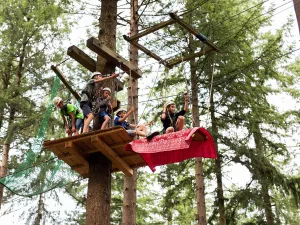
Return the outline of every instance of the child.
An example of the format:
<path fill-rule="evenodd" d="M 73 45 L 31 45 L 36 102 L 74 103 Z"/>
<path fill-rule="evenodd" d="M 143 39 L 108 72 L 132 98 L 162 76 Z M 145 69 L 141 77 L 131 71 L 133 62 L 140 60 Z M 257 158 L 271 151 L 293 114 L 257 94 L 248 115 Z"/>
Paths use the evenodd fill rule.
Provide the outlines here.
<path fill-rule="evenodd" d="M 184 116 L 185 114 L 188 110 L 188 96 L 186 92 L 184 95 L 185 100 L 184 109 L 176 113 L 175 114 L 176 106 L 174 102 L 167 102 L 164 106 L 163 111 L 161 116 L 161 120 L 163 124 L 163 133 L 170 133 L 175 131 L 179 131 L 183 129 L 184 123 Z"/>
<path fill-rule="evenodd" d="M 59 109 L 59 112 L 62 117 L 64 124 L 64 126 L 69 137 L 73 136 L 71 134 L 78 135 L 79 133 L 80 128 L 83 126 L 83 119 L 84 117 L 82 112 L 80 112 L 76 106 L 72 104 L 64 104 L 63 100 L 59 97 L 55 97 L 53 100 L 53 105 Z M 67 117 L 67 121 L 66 118 L 65 117 Z"/>
<path fill-rule="evenodd" d="M 107 77 L 103 77 L 101 73 L 99 72 L 94 72 L 91 78 L 86 85 L 86 86 L 82 91 L 80 106 L 83 112 L 85 119 L 84 117 L 84 122 L 83 133 L 85 133 L 89 131 L 89 126 L 90 122 L 94 119 L 94 116 L 91 109 L 92 107 L 92 102 L 94 101 L 94 97 L 96 92 L 95 87 L 94 89 L 96 83 L 99 83 L 109 79 L 111 79 L 119 76 L 119 74 L 117 74 L 113 73 L 111 76 Z"/>
<path fill-rule="evenodd" d="M 103 97 L 100 97 L 97 101 L 97 102 L 99 109 L 99 115 L 100 121 L 103 121 L 101 128 L 102 129 L 107 128 L 107 126 L 111 118 L 110 114 L 112 113 L 112 106 L 110 101 L 111 97 L 111 92 L 110 88 L 107 87 L 102 90 L 103 92 Z"/>
<path fill-rule="evenodd" d="M 136 126 L 135 124 L 129 124 L 126 120 L 130 114 L 134 112 L 134 108 L 132 107 L 127 114 L 127 110 L 123 109 L 118 109 L 116 112 L 116 116 L 114 120 L 114 126 L 120 125 L 121 126 L 126 130 L 131 137 L 134 137 L 135 135 L 144 136 L 144 138 L 147 134 L 146 130 L 146 126 L 149 125 L 153 124 L 153 121 L 149 122 L 148 123 Z M 134 130 L 131 129 L 133 128 Z"/>

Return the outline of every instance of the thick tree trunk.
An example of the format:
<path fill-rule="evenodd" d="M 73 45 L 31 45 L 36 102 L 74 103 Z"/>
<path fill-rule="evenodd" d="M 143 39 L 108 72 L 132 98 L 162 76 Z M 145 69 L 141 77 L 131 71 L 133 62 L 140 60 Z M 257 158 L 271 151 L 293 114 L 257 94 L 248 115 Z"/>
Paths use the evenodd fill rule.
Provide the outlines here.
<path fill-rule="evenodd" d="M 38 208 L 37 215 L 36 219 L 35 220 L 34 225 L 40 225 L 42 220 L 43 213 L 44 203 L 44 193 L 41 193 L 39 196 Z"/>
<path fill-rule="evenodd" d="M 203 172 L 203 162 L 202 158 L 196 158 L 195 161 L 195 168 L 196 190 L 197 210 L 198 218 L 198 224 L 201 225 L 206 225 L 206 218 L 205 197 L 204 175 Z M 200 126 L 199 105 L 198 94 L 199 90 L 198 86 L 196 70 L 196 63 L 194 58 L 190 62 L 191 77 L 192 103 L 192 111 L 193 125 L 194 127 L 198 127 Z M 191 34 L 189 35 L 190 51 L 192 54 L 194 50 L 192 46 L 193 38 Z"/>
<path fill-rule="evenodd" d="M 122 224 L 127 225 L 132 225 L 136 224 L 136 200 L 137 178 L 137 169 L 133 169 L 133 175 L 130 177 L 124 176 L 124 194 L 123 205 Z M 130 78 L 128 86 L 128 102 L 129 106 L 133 106 L 135 108 L 134 115 L 128 118 L 129 123 L 134 124 L 138 123 L 138 80 Z M 138 33 L 138 0 L 131 0 L 131 10 L 130 31 L 130 37 Z M 132 45 L 130 45 L 130 63 L 134 66 L 138 67 L 138 49 Z"/>
<path fill-rule="evenodd" d="M 111 163 L 105 156 L 100 153 L 96 153 L 91 156 L 89 160 L 89 176 L 87 200 L 86 215 L 86 225 L 92 225 L 97 224 L 106 225 L 110 225 L 110 212 L 111 190 Z M 116 49 L 116 27 L 117 23 L 116 19 L 117 15 L 117 0 L 101 0 L 101 12 L 99 20 L 99 29 L 98 39 L 105 45 L 115 51 Z M 105 74 L 114 72 L 115 68 L 115 65 L 98 56 L 97 59 L 97 70 Z M 115 89 L 114 80 L 110 80 L 102 85 L 111 88 L 112 92 L 112 98 Z M 95 128 L 100 128 L 97 117 L 94 122 Z"/>
<path fill-rule="evenodd" d="M 127 225 L 132 225 L 136 224 L 136 198 L 137 178 L 137 171 L 135 168 L 133 171 L 133 175 L 129 177 L 126 177 L 125 175 L 124 182 L 124 192 L 123 205 L 122 220 L 122 224 Z"/>
<path fill-rule="evenodd" d="M 215 169 L 217 181 L 217 194 L 219 210 L 219 224 L 222 225 L 226 225 L 226 221 L 225 206 L 223 191 L 222 177 L 221 164 L 222 157 L 219 153 L 218 151 L 217 138 L 218 131 L 217 127 L 216 120 L 214 112 L 215 112 L 214 108 L 213 89 L 211 89 L 210 106 L 211 115 L 212 125 L 212 131 L 214 138 L 215 144 L 217 151 L 217 158 L 215 161 Z"/>
<path fill-rule="evenodd" d="M 102 155 L 98 153 L 90 155 L 89 164 L 89 171 L 90 175 L 88 183 L 88 192 L 86 206 L 86 225 L 110 225 L 110 213 L 111 191 L 111 162 L 107 158 Z"/>

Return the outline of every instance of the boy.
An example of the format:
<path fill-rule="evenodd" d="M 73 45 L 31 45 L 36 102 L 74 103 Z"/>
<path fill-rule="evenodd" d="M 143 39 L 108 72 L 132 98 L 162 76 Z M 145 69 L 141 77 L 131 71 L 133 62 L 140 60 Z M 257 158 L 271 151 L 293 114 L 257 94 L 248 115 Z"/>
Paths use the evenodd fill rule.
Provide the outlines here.
<path fill-rule="evenodd" d="M 92 107 L 92 102 L 94 101 L 94 97 L 96 92 L 95 88 L 95 84 L 98 83 L 102 82 L 106 80 L 114 78 L 119 76 L 119 74 L 117 74 L 113 73 L 111 76 L 107 77 L 103 77 L 101 73 L 99 72 L 94 72 L 92 75 L 91 79 L 87 82 L 86 86 L 82 91 L 80 106 L 83 112 L 85 119 L 84 117 L 84 122 L 83 133 L 85 133 L 89 131 L 89 126 L 90 122 L 94 119 L 94 116 L 91 109 Z"/>
<path fill-rule="evenodd" d="M 175 114 L 176 106 L 174 102 L 167 102 L 164 106 L 163 111 L 161 116 L 161 120 L 163 124 L 163 133 L 170 133 L 175 131 L 179 131 L 183 129 L 184 123 L 184 116 L 185 114 L 188 110 L 188 97 L 187 93 L 184 93 L 185 102 L 184 107 L 184 109 L 176 113 Z"/>
<path fill-rule="evenodd" d="M 146 126 L 149 125 L 153 124 L 153 121 L 141 125 L 135 126 L 135 124 L 129 124 L 126 120 L 130 114 L 134 112 L 134 108 L 132 107 L 127 114 L 127 110 L 123 109 L 118 109 L 116 112 L 116 116 L 114 120 L 114 126 L 120 125 L 120 126 L 124 127 L 124 128 L 131 137 L 134 137 L 135 135 L 144 136 L 145 138 L 146 134 Z M 133 128 L 134 130 L 131 129 Z"/>
<path fill-rule="evenodd" d="M 64 124 L 64 126 L 69 137 L 71 137 L 73 134 L 78 136 L 80 128 L 83 126 L 83 113 L 79 111 L 77 107 L 75 105 L 71 104 L 64 104 L 63 100 L 59 97 L 55 97 L 53 100 L 53 105 L 59 109 L 59 112 L 62 117 Z M 66 117 L 69 118 L 66 120 L 65 116 Z"/>
<path fill-rule="evenodd" d="M 102 129 L 107 128 L 107 126 L 111 118 L 110 114 L 112 113 L 112 106 L 110 101 L 111 97 L 111 92 L 110 88 L 106 87 L 102 90 L 103 92 L 103 97 L 100 97 L 97 101 L 97 107 L 99 107 L 99 115 L 100 121 L 103 121 L 101 128 Z"/>

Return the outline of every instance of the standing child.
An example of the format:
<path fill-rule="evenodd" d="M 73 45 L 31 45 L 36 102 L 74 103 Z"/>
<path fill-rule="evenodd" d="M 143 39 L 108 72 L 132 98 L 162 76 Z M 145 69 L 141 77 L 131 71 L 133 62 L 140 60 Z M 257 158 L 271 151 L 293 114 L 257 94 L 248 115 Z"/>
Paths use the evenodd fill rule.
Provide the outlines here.
<path fill-rule="evenodd" d="M 88 132 L 90 123 L 94 118 L 94 116 L 91 109 L 92 107 L 92 102 L 94 102 L 94 97 L 96 92 L 95 88 L 95 84 L 98 83 L 102 82 L 106 80 L 114 78 L 119 76 L 119 74 L 117 74 L 113 73 L 111 76 L 107 77 L 103 77 L 101 73 L 99 72 L 94 72 L 91 78 L 87 83 L 86 86 L 82 91 L 80 106 L 83 112 L 85 118 L 84 119 L 84 124 L 83 133 L 84 133 Z"/>
<path fill-rule="evenodd" d="M 102 90 L 103 92 L 103 97 L 98 98 L 97 103 L 96 103 L 99 108 L 99 117 L 100 121 L 103 121 L 101 128 L 102 129 L 108 128 L 107 127 L 107 126 L 111 118 L 112 109 L 112 105 L 110 101 L 111 97 L 111 92 L 110 88 L 106 87 Z"/>
<path fill-rule="evenodd" d="M 57 107 L 62 118 L 64 123 L 64 126 L 69 137 L 73 135 L 78 135 L 79 133 L 80 128 L 83 126 L 83 119 L 84 117 L 82 112 L 80 112 L 76 106 L 72 104 L 64 104 L 63 100 L 59 97 L 55 97 L 53 100 L 54 106 Z"/>
<path fill-rule="evenodd" d="M 146 130 L 146 126 L 153 124 L 153 121 L 149 122 L 145 124 L 137 125 L 137 126 L 134 124 L 129 124 L 126 120 L 129 116 L 131 114 L 134 112 L 134 108 L 132 107 L 127 114 L 127 110 L 123 109 L 118 109 L 116 112 L 116 116 L 114 120 L 114 126 L 120 125 L 120 126 L 124 127 L 124 128 L 131 137 L 134 137 L 135 135 L 144 136 L 144 138 L 147 134 Z"/>
<path fill-rule="evenodd" d="M 185 114 L 188 110 L 188 96 L 186 92 L 184 95 L 185 101 L 184 105 L 184 109 L 176 113 L 175 114 L 176 108 L 176 104 L 173 102 L 167 102 L 164 106 L 163 111 L 161 115 L 161 120 L 163 124 L 163 133 L 170 133 L 175 131 L 179 131 L 183 129 L 184 123 L 184 116 Z"/>

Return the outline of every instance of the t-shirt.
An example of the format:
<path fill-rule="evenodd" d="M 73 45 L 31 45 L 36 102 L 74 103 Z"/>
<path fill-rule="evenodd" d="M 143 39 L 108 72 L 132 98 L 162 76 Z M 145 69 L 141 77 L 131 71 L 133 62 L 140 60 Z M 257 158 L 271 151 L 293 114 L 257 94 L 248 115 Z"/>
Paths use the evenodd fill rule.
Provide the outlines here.
<path fill-rule="evenodd" d="M 69 116 L 72 111 L 75 115 L 75 118 L 83 119 L 84 117 L 82 112 L 78 110 L 78 109 L 75 105 L 71 104 L 65 104 L 63 108 L 59 110 L 60 115 Z"/>
<path fill-rule="evenodd" d="M 85 87 L 82 91 L 81 98 L 81 102 L 88 102 L 93 95 L 95 85 L 95 81 L 96 80 L 92 79 L 88 81 Z"/>
<path fill-rule="evenodd" d="M 131 128 L 130 129 L 130 124 L 129 123 L 125 121 L 121 122 L 119 122 L 119 120 L 121 117 L 120 116 L 116 116 L 114 120 L 114 126 L 120 126 L 124 127 L 125 130 L 130 130 Z"/>
<path fill-rule="evenodd" d="M 182 110 L 178 112 L 173 114 L 174 113 L 167 115 L 169 114 L 166 114 L 166 118 L 164 119 L 161 118 L 161 120 L 163 124 L 164 130 L 165 130 L 169 127 L 174 127 L 175 131 L 176 129 L 176 122 L 179 116 L 184 116 L 186 112 L 185 110 Z"/>

